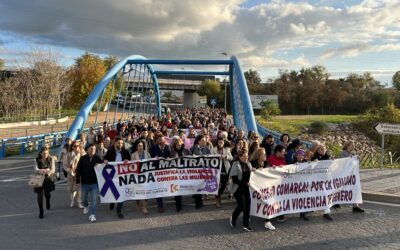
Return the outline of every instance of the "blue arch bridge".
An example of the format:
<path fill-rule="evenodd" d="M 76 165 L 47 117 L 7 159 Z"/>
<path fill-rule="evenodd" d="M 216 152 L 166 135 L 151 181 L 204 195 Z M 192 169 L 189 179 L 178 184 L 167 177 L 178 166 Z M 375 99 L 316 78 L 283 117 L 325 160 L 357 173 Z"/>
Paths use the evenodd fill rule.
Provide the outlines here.
<path fill-rule="evenodd" d="M 185 75 L 218 76 L 229 76 L 229 88 L 231 99 L 231 111 L 234 124 L 237 128 L 246 131 L 255 131 L 262 135 L 274 132 L 268 131 L 257 123 L 255 119 L 246 82 L 241 68 L 238 59 L 234 56 L 227 60 L 166 60 L 148 59 L 139 55 L 132 55 L 122 60 L 113 66 L 99 82 L 91 92 L 85 102 L 82 106 L 66 135 L 69 138 L 76 138 L 83 129 L 89 114 L 97 102 L 97 114 L 102 105 L 107 102 L 111 103 L 111 97 L 117 93 L 123 104 L 118 116 L 124 117 L 124 114 L 130 116 L 135 113 L 148 114 L 153 114 L 160 118 L 161 110 L 160 93 L 158 80 L 158 76 L 163 75 Z M 173 65 L 180 67 L 187 65 L 205 65 L 218 67 L 225 66 L 225 70 L 219 71 L 193 71 L 175 70 L 156 70 L 159 65 Z M 132 96 L 126 94 L 131 88 L 135 90 L 138 97 L 130 103 Z M 110 100 L 104 100 L 104 94 L 106 90 L 111 88 L 111 93 Z M 115 105 L 114 122 L 116 113 L 118 113 L 119 105 Z M 112 114 L 108 115 L 109 108 L 106 115 L 106 121 Z M 95 126 L 98 120 L 96 116 Z M 125 95 L 121 95 L 124 91 Z"/>
<path fill-rule="evenodd" d="M 274 131 L 268 130 L 256 122 L 245 78 L 238 59 L 234 56 L 226 60 L 166 60 L 148 59 L 139 55 L 131 55 L 115 64 L 103 77 L 92 90 L 79 111 L 67 132 L 62 132 L 14 138 L 6 138 L 1 141 L 0 154 L 0 159 L 9 155 L 8 151 L 18 151 L 21 156 L 26 152 L 38 150 L 42 145 L 49 144 L 53 147 L 63 145 L 65 138 L 76 139 L 80 133 L 89 129 L 85 125 L 91 112 L 96 111 L 96 117 L 93 126 L 98 126 L 99 115 L 101 107 L 108 106 L 105 117 L 99 118 L 112 124 L 117 120 L 137 114 L 152 114 L 159 118 L 161 114 L 160 89 L 158 78 L 166 75 L 181 76 L 223 76 L 229 78 L 229 94 L 231 101 L 230 106 L 234 125 L 239 129 L 244 130 L 246 134 L 250 131 L 254 131 L 263 136 L 268 133 L 274 136 L 278 141 L 280 134 Z M 198 86 L 185 86 L 184 103 L 185 97 L 190 100 Z M 183 66 L 189 67 L 206 67 L 219 69 L 224 68 L 224 70 L 211 71 L 197 70 L 185 71 Z M 166 68 L 166 64 L 182 70 L 160 70 Z M 113 96 L 117 96 L 117 103 L 112 108 L 111 104 Z M 127 94 L 133 90 L 135 94 Z"/>

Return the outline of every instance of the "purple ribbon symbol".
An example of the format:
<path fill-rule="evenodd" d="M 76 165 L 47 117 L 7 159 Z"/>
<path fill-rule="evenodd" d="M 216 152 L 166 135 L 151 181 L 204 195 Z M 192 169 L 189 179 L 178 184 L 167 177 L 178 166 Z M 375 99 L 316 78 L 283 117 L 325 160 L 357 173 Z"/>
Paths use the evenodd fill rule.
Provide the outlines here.
<path fill-rule="evenodd" d="M 104 197 L 108 190 L 109 189 L 111 189 L 111 191 L 117 201 L 120 195 L 114 183 L 113 182 L 113 178 L 116 172 L 115 167 L 111 165 L 107 165 L 103 168 L 102 173 L 103 178 L 104 176 L 105 182 L 101 190 L 100 194 Z M 110 173 L 106 170 L 111 170 Z"/>

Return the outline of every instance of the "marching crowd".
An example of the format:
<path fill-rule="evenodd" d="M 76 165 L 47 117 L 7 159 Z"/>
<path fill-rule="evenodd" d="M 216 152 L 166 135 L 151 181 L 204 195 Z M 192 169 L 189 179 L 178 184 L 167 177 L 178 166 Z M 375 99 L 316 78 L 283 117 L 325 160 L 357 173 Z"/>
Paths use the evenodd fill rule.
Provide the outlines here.
<path fill-rule="evenodd" d="M 271 134 L 260 139 L 258 134 L 251 131 L 246 135 L 243 130 L 237 130 L 234 125 L 230 125 L 224 109 L 196 108 L 175 111 L 169 114 L 165 114 L 158 120 L 153 116 L 146 118 L 142 116 L 134 117 L 126 122 L 119 121 L 115 126 L 104 122 L 102 127 L 96 131 L 92 127 L 87 134 L 81 134 L 78 140 L 66 139 L 61 156 L 62 164 L 67 183 L 70 200 L 70 207 L 78 206 L 83 209 L 83 214 L 89 214 L 89 221 L 96 222 L 96 202 L 99 191 L 95 170 L 96 164 L 120 161 L 141 160 L 159 157 L 172 158 L 188 155 L 220 155 L 223 162 L 218 193 L 215 198 L 215 206 L 221 208 L 221 196 L 227 187 L 230 194 L 236 199 L 237 205 L 232 214 L 230 220 L 231 227 L 236 227 L 236 222 L 240 214 L 243 213 L 243 230 L 252 231 L 250 224 L 250 210 L 251 202 L 249 188 L 249 183 L 251 172 L 263 168 L 271 167 L 275 168 L 290 164 L 318 160 L 333 159 L 325 145 L 317 141 L 313 141 L 311 147 L 306 150 L 299 138 L 292 140 L 288 134 L 282 134 L 279 142 L 275 142 L 274 138 Z M 35 171 L 45 176 L 42 187 L 35 188 L 39 210 L 39 218 L 44 218 L 43 197 L 46 201 L 46 209 L 50 209 L 50 193 L 55 190 L 54 180 L 55 166 L 54 158 L 50 156 L 48 147 L 43 147 L 37 157 Z M 339 158 L 351 156 L 354 150 L 354 143 L 350 141 L 345 143 Z M 123 219 L 123 202 L 108 205 L 111 211 L 115 208 L 118 219 Z M 146 200 L 137 200 L 136 207 L 145 215 L 149 213 Z M 203 208 L 203 196 L 196 193 L 193 197 L 196 209 Z M 174 196 L 176 212 L 182 211 L 182 196 Z M 165 212 L 163 198 L 157 198 L 157 208 L 159 213 Z M 265 229 L 275 230 L 270 219 L 265 219 Z M 334 220 L 330 215 L 330 209 L 325 209 L 323 217 L 328 220 Z M 354 203 L 353 212 L 365 212 L 358 205 Z M 308 221 L 307 213 L 301 213 L 299 218 Z M 286 220 L 285 216 L 278 216 L 277 221 L 282 222 Z"/>

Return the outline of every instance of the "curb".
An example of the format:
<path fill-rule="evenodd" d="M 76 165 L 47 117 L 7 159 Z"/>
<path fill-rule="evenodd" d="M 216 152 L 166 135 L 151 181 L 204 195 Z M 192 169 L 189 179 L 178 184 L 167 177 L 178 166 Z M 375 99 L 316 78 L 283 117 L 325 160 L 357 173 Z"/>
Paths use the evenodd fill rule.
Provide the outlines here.
<path fill-rule="evenodd" d="M 400 204 L 400 196 L 377 192 L 362 192 L 362 196 L 363 200 L 367 200 L 381 202 L 392 203 L 396 204 Z"/>

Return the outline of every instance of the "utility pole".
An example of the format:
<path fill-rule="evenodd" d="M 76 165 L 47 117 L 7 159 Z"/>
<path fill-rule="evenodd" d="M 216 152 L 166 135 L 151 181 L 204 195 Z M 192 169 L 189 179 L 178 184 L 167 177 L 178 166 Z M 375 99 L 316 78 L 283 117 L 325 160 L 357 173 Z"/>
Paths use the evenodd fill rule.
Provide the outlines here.
<path fill-rule="evenodd" d="M 227 90 L 227 83 L 226 76 L 224 76 L 224 108 L 226 113 L 227 111 L 227 92 L 226 94 Z M 220 54 L 225 55 L 227 61 L 228 59 L 228 54 L 227 52 L 223 52 Z M 229 65 L 225 65 L 225 71 L 227 71 L 227 66 Z"/>

